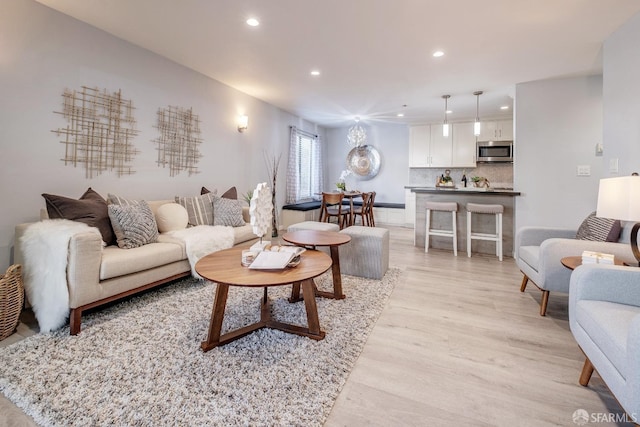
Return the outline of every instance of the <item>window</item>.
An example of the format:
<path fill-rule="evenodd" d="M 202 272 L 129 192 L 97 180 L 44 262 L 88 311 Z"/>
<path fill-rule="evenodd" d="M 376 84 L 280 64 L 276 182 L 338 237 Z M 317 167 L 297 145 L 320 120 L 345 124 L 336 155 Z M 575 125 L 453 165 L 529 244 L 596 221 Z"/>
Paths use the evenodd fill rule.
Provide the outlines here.
<path fill-rule="evenodd" d="M 287 203 L 296 203 L 313 200 L 317 198 L 322 189 L 322 161 L 320 140 L 317 135 L 304 132 L 292 127 L 291 132 L 289 159 L 287 178 Z"/>

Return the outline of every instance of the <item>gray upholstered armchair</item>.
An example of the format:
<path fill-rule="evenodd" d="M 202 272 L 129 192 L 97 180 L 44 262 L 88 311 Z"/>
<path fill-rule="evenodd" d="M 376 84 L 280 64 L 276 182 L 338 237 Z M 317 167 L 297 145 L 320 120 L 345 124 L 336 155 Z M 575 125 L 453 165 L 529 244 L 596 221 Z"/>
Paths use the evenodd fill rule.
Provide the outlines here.
<path fill-rule="evenodd" d="M 584 265 L 577 268 L 571 276 L 570 285 L 569 310 L 570 328 L 578 344 L 586 355 L 586 359 L 579 381 L 581 385 L 587 386 L 594 369 L 596 370 L 628 415 L 640 418 L 640 268 L 604 265 Z M 640 423 L 636 418 L 635 423 Z"/>
<path fill-rule="evenodd" d="M 569 283 L 572 271 L 561 264 L 561 258 L 569 256 L 580 256 L 584 250 L 613 254 L 617 258 L 624 260 L 630 260 L 634 259 L 629 243 L 630 225 L 625 225 L 618 242 L 606 242 L 575 239 L 577 229 L 545 227 L 523 227 L 517 231 L 515 241 L 515 260 L 523 275 L 520 291 L 524 292 L 529 281 L 533 282 L 542 292 L 540 315 L 545 316 L 550 292 L 569 293 Z"/>

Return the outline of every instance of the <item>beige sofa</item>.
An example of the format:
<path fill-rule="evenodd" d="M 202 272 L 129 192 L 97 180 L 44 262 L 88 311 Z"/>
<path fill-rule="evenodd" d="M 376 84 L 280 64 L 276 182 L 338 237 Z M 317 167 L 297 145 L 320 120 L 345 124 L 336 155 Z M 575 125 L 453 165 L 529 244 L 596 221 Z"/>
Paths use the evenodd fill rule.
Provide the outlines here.
<path fill-rule="evenodd" d="M 103 247 L 103 242 L 98 234 L 84 232 L 73 235 L 69 242 L 67 270 L 67 281 L 69 296 L 70 320 L 70 334 L 75 335 L 81 331 L 81 316 L 84 311 L 168 282 L 191 275 L 191 269 L 184 242 L 160 232 L 157 242 L 130 249 L 122 249 L 114 245 Z M 248 206 L 243 209 L 244 226 L 234 227 L 234 245 L 256 239 L 251 227 Z M 25 223 L 15 227 L 15 263 L 23 264 L 23 255 L 20 245 L 21 238 L 29 224 Z M 174 202 L 173 200 L 147 201 L 155 216 L 160 205 Z M 46 218 L 46 210 L 40 216 Z"/>

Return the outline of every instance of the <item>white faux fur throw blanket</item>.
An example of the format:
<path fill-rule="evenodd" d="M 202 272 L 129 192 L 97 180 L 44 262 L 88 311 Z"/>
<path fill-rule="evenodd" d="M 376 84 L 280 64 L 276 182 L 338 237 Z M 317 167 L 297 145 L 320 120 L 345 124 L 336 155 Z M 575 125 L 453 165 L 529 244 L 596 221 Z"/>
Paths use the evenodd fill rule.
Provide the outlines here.
<path fill-rule="evenodd" d="M 233 247 L 234 241 L 234 236 L 233 227 L 227 226 L 217 226 L 201 225 L 180 230 L 172 231 L 165 233 L 171 236 L 185 241 L 187 256 L 191 267 L 192 275 L 199 279 L 203 279 L 195 270 L 195 264 L 203 257 L 213 252 Z"/>
<path fill-rule="evenodd" d="M 39 221 L 28 226 L 21 238 L 21 244 L 23 255 L 24 286 L 28 301 L 31 305 L 41 332 L 47 332 L 55 330 L 65 325 L 69 314 L 69 296 L 66 277 L 69 242 L 72 236 L 80 232 L 89 232 L 101 235 L 98 229 L 79 222 L 61 219 Z"/>

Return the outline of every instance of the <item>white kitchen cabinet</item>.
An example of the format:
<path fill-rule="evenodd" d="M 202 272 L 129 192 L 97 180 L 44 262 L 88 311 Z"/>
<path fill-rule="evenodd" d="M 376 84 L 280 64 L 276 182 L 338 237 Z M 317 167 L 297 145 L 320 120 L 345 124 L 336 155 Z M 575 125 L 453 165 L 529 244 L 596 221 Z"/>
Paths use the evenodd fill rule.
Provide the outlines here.
<path fill-rule="evenodd" d="M 480 134 L 477 138 L 478 141 L 506 141 L 513 140 L 514 133 L 513 132 L 513 120 L 498 120 L 496 121 L 481 121 L 481 130 Z"/>
<path fill-rule="evenodd" d="M 421 126 L 414 126 L 410 127 L 409 161 L 409 167 L 429 167 L 429 157 L 430 135 L 430 125 L 423 125 Z"/>
<path fill-rule="evenodd" d="M 442 125 L 431 125 L 430 156 L 430 167 L 451 167 L 452 161 L 452 132 L 449 132 L 449 136 L 445 137 L 442 134 Z"/>
<path fill-rule="evenodd" d="M 456 123 L 452 125 L 452 158 L 451 167 L 472 168 L 476 167 L 476 138 L 473 132 L 474 122 L 468 122 L 466 123 Z"/>
<path fill-rule="evenodd" d="M 404 212 L 405 216 L 405 223 L 407 227 L 413 227 L 415 223 L 416 209 L 416 197 L 415 193 L 410 190 L 412 189 L 405 189 L 405 208 Z"/>
<path fill-rule="evenodd" d="M 419 126 L 411 126 L 410 131 L 409 162 L 409 167 L 451 167 L 452 155 L 452 136 L 446 137 L 442 137 L 442 129 L 441 125 L 423 125 Z"/>

